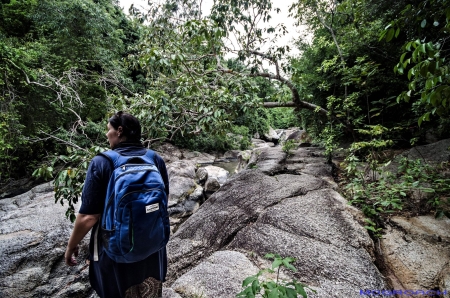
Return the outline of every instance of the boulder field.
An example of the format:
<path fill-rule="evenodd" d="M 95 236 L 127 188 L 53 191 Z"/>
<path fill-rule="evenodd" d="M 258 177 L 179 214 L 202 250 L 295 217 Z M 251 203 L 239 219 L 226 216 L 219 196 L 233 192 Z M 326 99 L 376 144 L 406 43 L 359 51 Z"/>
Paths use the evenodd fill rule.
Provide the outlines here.
<path fill-rule="evenodd" d="M 169 266 L 167 280 L 164 284 L 163 297 L 169 298 L 206 297 L 220 298 L 235 297 L 242 289 L 242 281 L 272 263 L 263 257 L 269 252 L 295 258 L 296 272 L 282 270 L 281 278 L 287 280 L 296 279 L 315 291 L 308 291 L 308 297 L 361 297 L 360 291 L 389 289 L 434 290 L 448 290 L 450 283 L 450 220 L 437 221 L 429 216 L 409 218 L 393 217 L 381 239 L 374 242 L 364 227 L 364 215 L 348 203 L 338 192 L 332 176 L 333 167 L 327 163 L 322 150 L 316 147 L 299 147 L 288 154 L 279 146 L 255 146 L 249 157 L 241 160 L 239 173 L 230 176 L 215 168 L 199 170 L 198 164 L 204 161 L 210 164 L 213 156 L 200 153 L 191 153 L 174 148 L 164 151 L 173 191 L 169 199 L 172 216 L 171 221 L 176 222 L 168 247 Z M 88 242 L 87 237 L 82 243 L 78 265 L 70 268 L 64 265 L 63 255 L 72 225 L 64 216 L 66 207 L 55 203 L 52 183 L 46 183 L 18 196 L 0 200 L 0 297 L 97 297 L 89 285 L 88 267 L 85 262 Z M 205 184 L 210 179 L 217 180 L 216 186 L 206 193 Z M 274 275 L 263 275 L 265 279 L 276 279 Z"/>

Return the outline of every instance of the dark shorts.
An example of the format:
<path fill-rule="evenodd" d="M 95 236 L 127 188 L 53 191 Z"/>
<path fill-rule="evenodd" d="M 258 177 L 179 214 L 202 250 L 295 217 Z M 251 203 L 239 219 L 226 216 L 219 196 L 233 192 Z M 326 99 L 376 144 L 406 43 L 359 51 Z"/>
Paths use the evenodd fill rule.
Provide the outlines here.
<path fill-rule="evenodd" d="M 141 297 L 159 297 L 149 293 L 158 290 L 161 284 L 165 279 L 167 268 L 167 263 L 166 248 L 163 249 L 151 255 L 147 258 L 141 261 L 134 263 L 117 263 L 113 261 L 102 250 L 99 254 L 99 261 L 90 260 L 89 272 L 90 282 L 92 287 L 100 297 L 105 298 L 140 297 L 137 293 L 147 293 L 147 296 Z"/>

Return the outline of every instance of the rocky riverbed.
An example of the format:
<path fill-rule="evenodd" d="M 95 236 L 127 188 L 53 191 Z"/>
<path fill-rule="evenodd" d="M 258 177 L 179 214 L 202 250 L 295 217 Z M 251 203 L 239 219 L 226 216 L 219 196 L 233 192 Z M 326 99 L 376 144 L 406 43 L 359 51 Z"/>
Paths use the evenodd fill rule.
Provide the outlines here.
<path fill-rule="evenodd" d="M 450 220 L 437 221 L 428 216 L 412 218 L 393 217 L 382 240 L 374 242 L 365 229 L 362 213 L 348 204 L 338 191 L 332 176 L 332 166 L 327 164 L 322 149 L 315 147 L 300 147 L 288 155 L 272 143 L 257 141 L 252 151 L 228 153 L 239 161 L 239 172 L 231 177 L 220 169 L 199 167 L 203 163 L 211 164 L 217 157 L 208 154 L 184 151 L 166 143 L 162 155 L 167 162 L 171 186 L 169 201 L 173 234 L 168 245 L 169 267 L 167 281 L 164 285 L 164 297 L 233 297 L 242 290 L 241 285 L 245 278 L 271 265 L 263 256 L 269 252 L 297 258 L 294 264 L 298 271 L 294 273 L 284 272 L 283 279 L 295 278 L 316 291 L 307 297 L 360 297 L 360 290 L 403 289 L 448 289 L 450 285 Z M 54 195 L 51 183 L 46 183 L 18 196 L 0 200 L 0 297 L 96 297 L 89 285 L 87 265 L 81 260 L 86 259 L 87 239 L 82 244 L 79 265 L 69 268 L 64 265 L 63 254 L 72 226 L 64 217 L 65 207 L 54 203 Z"/>

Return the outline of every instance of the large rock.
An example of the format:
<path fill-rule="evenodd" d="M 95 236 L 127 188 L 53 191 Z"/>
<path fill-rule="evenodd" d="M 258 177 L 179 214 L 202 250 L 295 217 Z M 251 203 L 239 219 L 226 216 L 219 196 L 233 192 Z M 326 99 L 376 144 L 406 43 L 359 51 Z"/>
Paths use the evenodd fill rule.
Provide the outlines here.
<path fill-rule="evenodd" d="M 295 127 L 293 128 L 285 129 L 281 132 L 278 132 L 279 136 L 280 134 L 280 138 L 279 140 L 281 143 L 285 141 L 290 135 L 300 130 L 300 128 Z"/>
<path fill-rule="evenodd" d="M 44 184 L 16 197 L 0 200 L 0 297 L 89 297 L 93 292 L 89 284 L 88 275 L 88 268 L 84 261 L 87 257 L 88 235 L 82 242 L 78 259 L 79 266 L 67 267 L 64 263 L 64 256 L 65 248 L 73 226 L 65 217 L 66 206 L 55 204 L 51 184 Z"/>
<path fill-rule="evenodd" d="M 168 209 L 169 216 L 173 219 L 174 218 L 183 218 L 191 215 L 196 212 L 204 200 L 203 187 L 197 185 L 195 189 L 190 193 L 188 193 L 184 200 L 181 201 L 176 204 L 171 204 Z M 175 224 L 180 223 L 177 221 L 171 221 Z"/>
<path fill-rule="evenodd" d="M 238 159 L 242 151 L 238 150 L 230 150 L 228 151 L 227 151 L 223 154 L 222 159 Z"/>
<path fill-rule="evenodd" d="M 246 169 L 258 169 L 263 172 L 269 174 L 273 174 L 282 171 L 284 168 L 283 164 L 286 158 L 287 154 L 283 152 L 280 146 L 275 147 L 259 148 L 253 150 L 249 161 Z"/>
<path fill-rule="evenodd" d="M 183 298 L 178 294 L 172 289 L 170 288 L 163 288 L 162 293 L 162 298 Z"/>
<path fill-rule="evenodd" d="M 260 270 L 250 262 L 244 254 L 233 251 L 218 251 L 201 263 L 180 277 L 172 285 L 172 289 L 186 297 L 208 297 L 235 298 L 237 293 L 242 290 L 242 281 L 249 276 L 254 275 Z"/>
<path fill-rule="evenodd" d="M 417 146 L 403 153 L 402 156 L 406 156 L 410 159 L 423 159 L 429 162 L 437 163 L 446 162 L 450 162 L 450 150 L 449 152 L 450 144 L 450 139 L 446 139 L 438 142 L 422 146 Z"/>
<path fill-rule="evenodd" d="M 326 158 L 323 152 L 323 150 L 317 147 L 300 147 L 299 149 L 293 150 L 286 160 L 286 164 L 293 164 L 300 165 L 305 168 L 307 164 L 314 164 L 320 162 L 324 163 L 326 162 Z"/>
<path fill-rule="evenodd" d="M 167 168 L 169 179 L 170 188 L 168 202 L 168 211 L 171 221 L 171 230 L 175 231 L 182 222 L 184 218 L 196 212 L 204 200 L 203 188 L 195 182 L 196 178 L 195 166 L 191 161 L 183 160 L 179 160 L 168 165 Z"/>
<path fill-rule="evenodd" d="M 276 252 L 283 256 L 294 256 L 297 260 L 295 264 L 298 270 L 292 277 L 306 282 L 317 290 L 317 297 L 359 297 L 359 289 L 383 289 L 385 285 L 382 276 L 374 264 L 374 245 L 367 232 L 355 219 L 362 218 L 362 214 L 357 210 L 347 205 L 346 201 L 337 193 L 328 188 L 309 192 L 303 196 L 288 198 L 270 208 L 266 209 L 259 217 L 254 224 L 248 226 L 239 231 L 227 248 L 231 249 L 251 251 L 261 256 L 270 252 Z"/>
<path fill-rule="evenodd" d="M 208 178 L 205 184 L 205 194 L 207 198 L 208 198 L 217 191 L 219 190 L 221 186 L 220 183 L 217 178 L 213 177 L 209 177 L 211 178 Z"/>
<path fill-rule="evenodd" d="M 226 181 L 229 175 L 229 171 L 226 170 L 222 168 L 216 166 L 208 165 L 210 166 L 205 166 L 204 168 L 208 173 L 208 179 L 211 178 L 216 178 L 221 186 L 222 185 L 226 182 Z"/>
<path fill-rule="evenodd" d="M 205 168 L 201 167 L 197 169 L 196 174 L 196 178 L 197 178 L 199 183 L 202 184 L 204 184 L 208 178 L 208 172 Z"/>
<path fill-rule="evenodd" d="M 269 142 L 278 143 L 279 137 L 279 136 L 275 130 L 271 127 L 269 127 L 269 131 L 266 133 L 264 135 L 265 140 L 267 140 Z"/>
<path fill-rule="evenodd" d="M 184 159 L 188 160 L 194 164 L 194 165 L 203 164 L 210 164 L 214 162 L 215 160 L 215 156 L 211 155 L 212 154 L 198 152 L 196 151 L 182 150 L 183 156 Z"/>
<path fill-rule="evenodd" d="M 169 195 L 169 205 L 180 203 L 190 195 L 194 190 L 197 186 L 195 182 L 196 175 L 195 172 L 195 166 L 191 162 L 182 160 L 174 162 L 168 165 L 167 168 L 169 179 L 170 190 Z"/>
<path fill-rule="evenodd" d="M 397 288 L 410 289 L 420 289 L 429 290 L 433 289 L 448 290 L 450 278 L 450 219 L 437 220 L 430 216 L 420 216 L 408 219 L 401 217 L 393 217 L 385 235 L 381 238 L 382 257 L 391 274 L 391 283 L 396 284 Z"/>
<path fill-rule="evenodd" d="M 240 155 L 238 157 L 238 164 L 235 171 L 237 173 L 246 168 L 249 161 L 251 157 L 252 151 L 253 150 L 244 150 L 246 151 L 241 151 Z"/>
<path fill-rule="evenodd" d="M 36 185 L 34 180 L 29 178 L 22 178 L 24 179 L 12 180 L 7 183 L 2 183 L 5 181 L 0 181 L 0 199 L 12 197 L 22 194 L 29 190 L 35 185 Z"/>
<path fill-rule="evenodd" d="M 155 149 L 158 154 L 162 157 L 166 164 L 168 164 L 178 160 L 183 159 L 183 155 L 180 149 L 173 145 L 169 143 L 163 143 Z"/>
<path fill-rule="evenodd" d="M 363 217 L 361 212 L 352 207 L 335 191 L 325 188 L 327 184 L 322 179 L 307 174 L 297 175 L 283 174 L 275 176 L 269 176 L 258 170 L 244 170 L 232 177 L 212 196 L 203 204 L 201 208 L 184 223 L 170 241 L 168 246 L 169 258 L 169 284 L 177 285 L 180 274 L 189 274 L 190 269 L 201 263 L 216 251 L 225 250 L 239 251 L 249 255 L 263 256 L 270 252 L 297 258 L 295 265 L 299 270 L 292 277 L 314 287 L 318 292 L 317 297 L 359 297 L 359 289 L 383 289 L 385 285 L 382 276 L 374 264 L 374 245 L 367 232 L 359 223 Z M 205 297 L 221 297 L 204 292 Z"/>

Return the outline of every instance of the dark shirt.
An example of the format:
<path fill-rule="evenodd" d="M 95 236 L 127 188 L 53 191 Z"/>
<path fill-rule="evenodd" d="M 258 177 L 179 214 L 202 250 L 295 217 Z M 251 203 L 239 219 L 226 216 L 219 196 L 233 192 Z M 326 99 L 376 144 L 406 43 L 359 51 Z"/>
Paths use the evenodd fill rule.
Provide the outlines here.
<path fill-rule="evenodd" d="M 125 291 L 134 285 L 141 284 L 148 276 L 164 282 L 167 270 L 167 257 L 165 248 L 151 255 L 147 259 L 134 263 L 117 263 L 113 261 L 100 249 L 98 262 L 93 260 L 94 250 L 95 231 L 98 225 L 98 223 L 92 228 L 89 248 L 90 252 L 90 262 L 89 273 L 90 283 L 100 297 L 106 297 L 110 298 L 119 297 L 124 297 Z M 89 166 L 81 198 L 82 204 L 79 211 L 80 214 L 102 214 L 103 212 L 108 183 L 114 169 L 113 165 L 109 159 L 101 155 L 97 155 L 92 160 Z M 136 143 L 121 143 L 112 149 L 125 156 L 137 156 L 144 155 L 147 149 L 140 144 Z M 168 198 L 169 193 L 169 183 L 168 176 L 164 161 L 159 155 L 155 154 L 154 163 L 159 170 L 165 185 L 165 191 Z M 101 238 L 100 235 L 96 238 L 101 248 Z"/>

